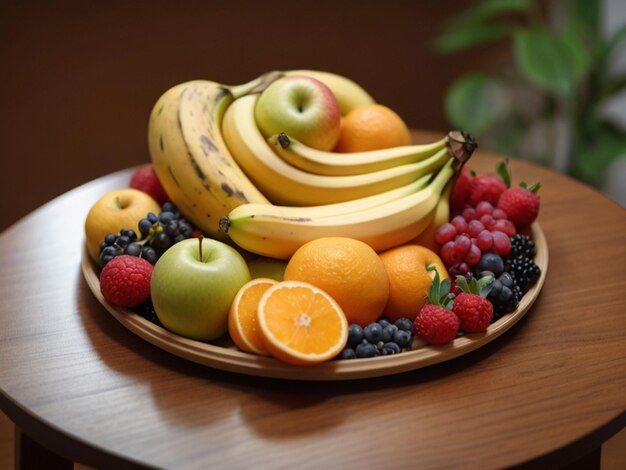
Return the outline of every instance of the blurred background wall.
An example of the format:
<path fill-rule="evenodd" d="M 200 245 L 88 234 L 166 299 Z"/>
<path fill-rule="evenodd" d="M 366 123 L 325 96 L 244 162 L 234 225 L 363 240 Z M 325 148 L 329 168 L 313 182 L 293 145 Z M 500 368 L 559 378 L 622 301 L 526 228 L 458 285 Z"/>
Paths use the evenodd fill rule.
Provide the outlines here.
<path fill-rule="evenodd" d="M 232 84 L 241 83 L 272 69 L 308 68 L 326 70 L 346 75 L 364 86 L 380 102 L 397 111 L 412 128 L 446 131 L 452 127 L 444 111 L 444 96 L 451 84 L 463 74 L 485 70 L 498 70 L 511 62 L 511 43 L 499 42 L 476 46 L 470 50 L 444 55 L 433 52 L 432 43 L 447 20 L 477 3 L 469 0 L 362 0 L 356 3 L 331 0 L 304 2 L 272 0 L 192 1 L 171 2 L 159 1 L 60 2 L 0 1 L 0 156 L 3 170 L 0 174 L 0 200 L 3 208 L 0 229 L 5 229 L 22 216 L 60 194 L 102 175 L 149 161 L 146 142 L 147 119 L 154 101 L 169 87 L 186 80 L 201 78 Z M 605 16 L 613 29 L 618 29 L 626 16 L 626 0 L 606 0 Z M 560 11 L 551 7 L 570 0 L 537 0 L 543 12 Z M 618 188 L 625 185 L 618 171 L 613 185 Z M 570 1 L 584 6 L 588 0 Z M 616 112 L 624 112 L 623 99 Z"/>
<path fill-rule="evenodd" d="M 241 83 L 272 69 L 310 68 L 332 71 L 348 76 L 364 86 L 377 100 L 397 111 L 411 127 L 444 131 L 448 129 L 442 105 L 444 91 L 458 73 L 495 64 L 508 52 L 494 45 L 462 57 L 435 55 L 430 44 L 442 22 L 453 12 L 472 3 L 464 0 L 420 1 L 393 0 L 348 2 L 321 0 L 314 2 L 233 0 L 220 2 L 208 0 L 177 2 L 152 1 L 118 2 L 40 2 L 4 1 L 0 3 L 0 152 L 3 170 L 0 174 L 1 230 L 57 195 L 107 173 L 148 161 L 146 133 L 148 115 L 154 102 L 167 88 L 185 80 L 201 78 L 232 84 Z"/>

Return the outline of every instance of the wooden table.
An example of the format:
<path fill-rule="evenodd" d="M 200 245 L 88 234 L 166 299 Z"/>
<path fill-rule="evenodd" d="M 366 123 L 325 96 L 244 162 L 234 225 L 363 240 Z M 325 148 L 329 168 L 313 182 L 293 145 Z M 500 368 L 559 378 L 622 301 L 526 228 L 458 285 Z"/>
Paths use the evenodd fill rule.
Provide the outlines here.
<path fill-rule="evenodd" d="M 302 382 L 257 378 L 215 370 L 180 359 L 149 344 L 128 331 L 103 309 L 87 288 L 80 271 L 84 219 L 89 208 L 104 192 L 128 184 L 129 170 L 95 180 L 46 204 L 4 232 L 0 239 L 0 406 L 21 430 L 18 450 L 24 468 L 32 462 L 33 449 L 55 451 L 60 469 L 70 460 L 99 467 L 150 466 L 173 468 L 464 468 L 485 468 L 535 464 L 563 466 L 580 459 L 593 466 L 599 463 L 599 446 L 626 425 L 626 211 L 596 191 L 557 173 L 517 160 L 512 161 L 514 181 L 542 181 L 540 223 L 549 242 L 549 272 L 541 295 L 526 316 L 503 336 L 476 351 L 451 361 L 395 376 L 348 382 Z M 468 165 L 482 172 L 494 168 L 495 158 L 479 152 Z"/>

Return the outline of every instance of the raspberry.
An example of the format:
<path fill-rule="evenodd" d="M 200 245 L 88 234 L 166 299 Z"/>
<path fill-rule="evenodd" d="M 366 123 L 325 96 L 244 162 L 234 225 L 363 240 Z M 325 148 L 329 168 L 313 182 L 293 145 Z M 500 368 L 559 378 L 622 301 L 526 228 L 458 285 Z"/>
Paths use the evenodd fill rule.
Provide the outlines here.
<path fill-rule="evenodd" d="M 126 255 L 120 255 L 108 262 L 101 272 L 100 277 L 100 286 L 101 292 L 105 299 L 113 304 L 128 308 L 137 306 L 146 301 L 150 296 L 150 283 L 153 267 L 149 262 L 142 258 Z"/>
<path fill-rule="evenodd" d="M 509 220 L 519 229 L 528 226 L 537 218 L 540 204 L 539 197 L 536 192 L 540 185 L 535 184 L 530 188 L 522 187 L 508 188 L 502 195 L 498 203 L 497 208 L 503 210 L 507 215 Z"/>
<path fill-rule="evenodd" d="M 445 344 L 456 338 L 459 328 L 460 323 L 458 317 L 451 311 L 439 306 L 431 304 L 426 304 L 420 311 L 414 322 L 414 332 L 430 344 L 437 345 Z"/>
<path fill-rule="evenodd" d="M 477 207 L 478 204 L 485 201 L 491 203 L 494 207 L 497 203 L 501 195 L 507 188 L 506 184 L 498 177 L 485 175 L 481 175 L 474 178 L 471 183 L 471 190 L 467 202 L 473 207 Z"/>
<path fill-rule="evenodd" d="M 464 209 L 471 189 L 472 179 L 467 167 L 463 167 L 454 185 L 450 198 L 451 209 L 454 211 L 460 211 Z"/>
<path fill-rule="evenodd" d="M 144 192 L 151 196 L 159 205 L 163 205 L 169 199 L 163 187 L 156 174 L 152 164 L 146 164 L 138 168 L 132 175 L 130 183 L 130 187 Z"/>
<path fill-rule="evenodd" d="M 493 318 L 493 304 L 486 298 L 492 289 L 494 279 L 493 276 L 485 276 L 478 280 L 473 278 L 468 282 L 466 278 L 462 276 L 456 276 L 456 285 L 462 292 L 455 296 L 452 310 L 459 320 L 459 329 L 467 333 L 481 332 L 486 330 Z"/>
<path fill-rule="evenodd" d="M 454 302 L 453 311 L 459 320 L 461 330 L 468 333 L 485 331 L 491 322 L 493 315 L 493 304 L 488 300 L 475 294 L 463 293 L 456 296 Z"/>
<path fill-rule="evenodd" d="M 447 343 L 453 340 L 457 335 L 459 327 L 459 321 L 455 314 L 450 310 L 452 306 L 452 301 L 450 297 L 450 291 L 451 283 L 449 279 L 440 280 L 438 272 L 433 268 L 435 275 L 428 292 L 428 303 L 422 307 L 414 321 L 413 326 L 415 333 L 422 337 L 428 343 L 437 345 Z"/>

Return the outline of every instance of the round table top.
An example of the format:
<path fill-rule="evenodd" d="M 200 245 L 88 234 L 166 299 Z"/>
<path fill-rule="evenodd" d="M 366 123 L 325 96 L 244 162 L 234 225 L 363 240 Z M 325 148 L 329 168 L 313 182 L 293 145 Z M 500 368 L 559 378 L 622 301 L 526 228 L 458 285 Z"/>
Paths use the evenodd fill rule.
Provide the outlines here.
<path fill-rule="evenodd" d="M 557 173 L 520 160 L 511 160 L 514 181 L 542 181 L 540 223 L 548 240 L 550 261 L 547 278 L 539 298 L 522 320 L 498 339 L 462 357 L 400 375 L 344 382 L 303 382 L 245 376 L 213 369 L 178 358 L 140 339 L 115 320 L 93 297 L 81 275 L 80 264 L 83 242 L 83 223 L 90 206 L 106 191 L 128 185 L 130 169 L 109 175 L 75 189 L 41 207 L 5 231 L 0 238 L 0 407 L 23 431 L 67 458 L 94 466 L 131 465 L 173 468 L 312 467 L 400 466 L 441 467 L 504 467 L 529 462 L 566 463 L 597 447 L 626 425 L 626 278 L 622 271 L 626 261 L 626 211 L 593 189 Z M 479 152 L 467 165 L 482 173 L 494 169 L 496 157 Z"/>

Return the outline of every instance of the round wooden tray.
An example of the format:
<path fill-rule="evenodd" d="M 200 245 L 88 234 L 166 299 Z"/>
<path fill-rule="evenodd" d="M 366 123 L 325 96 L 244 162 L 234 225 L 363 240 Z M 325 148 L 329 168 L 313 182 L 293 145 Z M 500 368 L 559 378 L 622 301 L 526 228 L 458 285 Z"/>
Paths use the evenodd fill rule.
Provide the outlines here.
<path fill-rule="evenodd" d="M 91 290 L 100 303 L 121 323 L 131 331 L 152 344 L 179 357 L 218 369 L 249 375 L 298 380 L 350 380 L 390 375 L 408 371 L 449 360 L 472 351 L 495 339 L 508 330 L 524 316 L 537 298 L 544 283 L 548 266 L 548 248 L 544 233 L 536 222 L 531 228 L 531 235 L 537 247 L 536 263 L 541 269 L 540 279 L 524 296 L 516 310 L 507 314 L 489 326 L 486 332 L 462 335 L 445 346 L 428 346 L 415 339 L 412 350 L 398 354 L 365 359 L 343 360 L 335 360 L 309 367 L 292 366 L 272 358 L 246 353 L 237 349 L 227 336 L 216 342 L 207 343 L 182 337 L 156 325 L 130 310 L 115 306 L 106 301 L 101 294 L 96 266 L 84 248 L 81 264 L 83 274 Z"/>

